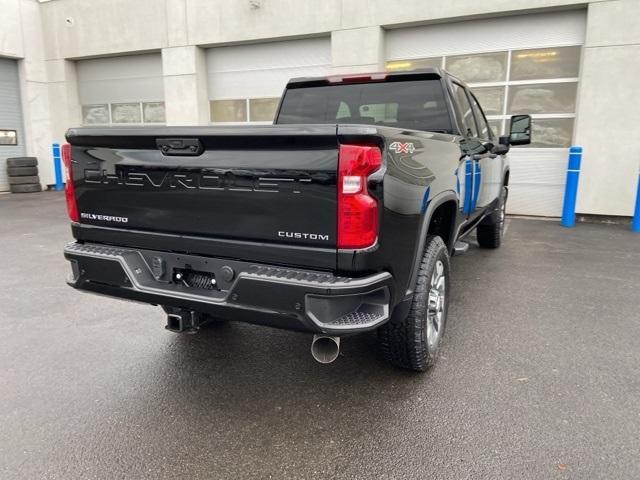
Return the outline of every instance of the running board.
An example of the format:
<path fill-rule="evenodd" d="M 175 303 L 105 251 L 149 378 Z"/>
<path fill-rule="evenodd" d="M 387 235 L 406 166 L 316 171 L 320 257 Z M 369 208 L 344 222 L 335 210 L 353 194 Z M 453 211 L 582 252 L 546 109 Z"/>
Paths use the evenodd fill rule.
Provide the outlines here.
<path fill-rule="evenodd" d="M 459 241 L 457 241 L 454 246 L 453 253 L 454 256 L 462 255 L 467 252 L 469 248 L 469 244 L 465 242 Z"/>

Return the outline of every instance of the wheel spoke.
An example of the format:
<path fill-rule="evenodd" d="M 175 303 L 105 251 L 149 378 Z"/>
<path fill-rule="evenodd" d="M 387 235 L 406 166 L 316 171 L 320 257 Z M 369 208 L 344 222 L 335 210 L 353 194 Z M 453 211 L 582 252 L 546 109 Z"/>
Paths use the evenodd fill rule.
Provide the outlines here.
<path fill-rule="evenodd" d="M 426 316 L 426 328 L 427 340 L 430 346 L 435 346 L 438 342 L 440 337 L 444 319 L 444 309 L 446 290 L 446 280 L 443 261 L 438 260 L 434 267 L 428 293 L 428 300 Z"/>

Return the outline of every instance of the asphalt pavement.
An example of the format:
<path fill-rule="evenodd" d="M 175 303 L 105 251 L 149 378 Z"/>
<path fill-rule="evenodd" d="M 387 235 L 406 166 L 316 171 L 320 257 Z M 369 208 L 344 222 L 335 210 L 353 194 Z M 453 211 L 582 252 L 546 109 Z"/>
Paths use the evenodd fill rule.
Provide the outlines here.
<path fill-rule="evenodd" d="M 78 292 L 64 284 L 69 269 L 61 250 L 71 238 L 62 193 L 0 195 L 0 479 L 209 479 L 282 478 L 497 479 L 640 479 L 640 237 L 621 225 L 580 225 L 568 231 L 553 221 L 510 218 L 504 246 L 493 252 L 472 246 L 466 255 L 452 259 L 452 303 L 441 357 L 436 367 L 424 375 L 398 370 L 384 363 L 377 354 L 375 333 L 344 339 L 340 358 L 331 365 L 320 365 L 311 358 L 309 335 L 235 323 L 221 324 L 194 335 L 176 335 L 165 330 L 162 309 Z"/>

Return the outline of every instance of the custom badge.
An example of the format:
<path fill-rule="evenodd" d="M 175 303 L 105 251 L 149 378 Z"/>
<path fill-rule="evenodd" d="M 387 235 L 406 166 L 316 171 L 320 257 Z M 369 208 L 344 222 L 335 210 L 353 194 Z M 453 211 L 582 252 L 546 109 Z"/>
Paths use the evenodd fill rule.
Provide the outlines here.
<path fill-rule="evenodd" d="M 401 142 L 395 141 L 389 145 L 389 149 L 399 154 L 402 153 L 412 153 L 415 151 L 415 147 L 413 143 L 409 142 Z"/>

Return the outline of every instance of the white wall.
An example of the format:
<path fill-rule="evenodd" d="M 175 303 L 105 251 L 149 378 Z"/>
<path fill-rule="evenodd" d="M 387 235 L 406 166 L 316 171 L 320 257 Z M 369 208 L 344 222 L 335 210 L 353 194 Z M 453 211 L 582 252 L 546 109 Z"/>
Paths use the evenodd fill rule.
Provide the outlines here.
<path fill-rule="evenodd" d="M 21 59 L 21 80 L 30 152 L 42 157 L 41 164 L 50 165 L 49 146 L 52 140 L 61 141 L 65 128 L 81 123 L 75 59 L 156 51 L 162 53 L 167 124 L 207 124 L 208 118 L 205 48 L 240 43 L 331 35 L 333 71 L 350 72 L 382 69 L 385 47 L 385 33 L 390 29 L 418 25 L 581 7 L 588 3 L 587 38 L 583 61 L 575 139 L 586 148 L 578 204 L 578 212 L 615 215 L 630 215 L 634 196 L 640 138 L 634 130 L 637 118 L 630 106 L 640 90 L 635 79 L 640 78 L 639 28 L 640 0 L 449 0 L 445 2 L 420 0 L 257 0 L 92 0 L 54 0 L 38 3 L 34 0 L 0 0 L 2 23 L 0 30 L 0 55 Z M 43 167 L 43 179 L 51 184 L 52 176 Z M 630 132 L 622 138 L 620 132 Z"/>
<path fill-rule="evenodd" d="M 0 22 L 0 55 L 18 59 L 22 109 L 24 123 L 26 155 L 39 157 L 40 178 L 43 185 L 53 183 L 53 167 L 51 161 L 51 124 L 47 68 L 45 60 L 44 43 L 45 43 L 42 26 L 40 4 L 35 0 L 0 0 L 0 11 L 2 15 Z"/>
<path fill-rule="evenodd" d="M 47 40 L 46 58 L 75 58 L 150 50 L 159 50 L 168 46 L 198 45 L 203 46 L 292 37 L 326 35 L 332 32 L 370 27 L 398 28 L 402 26 L 527 12 L 542 9 L 584 5 L 589 0 L 488 0 L 482 3 L 475 0 L 449 0 L 445 2 L 417 0 L 256 0 L 262 7 L 252 8 L 249 0 L 52 0 L 41 4 Z M 361 42 L 362 36 L 353 36 L 350 47 L 359 50 L 370 48 Z M 590 0 L 595 3 L 614 0 Z"/>
<path fill-rule="evenodd" d="M 583 58 L 576 124 L 576 144 L 583 146 L 584 152 L 580 182 L 577 209 L 580 213 L 628 216 L 632 215 L 640 165 L 640 114 L 638 110 L 640 91 L 640 13 L 640 0 L 619 0 L 590 5 L 588 10 L 587 35 Z"/>

